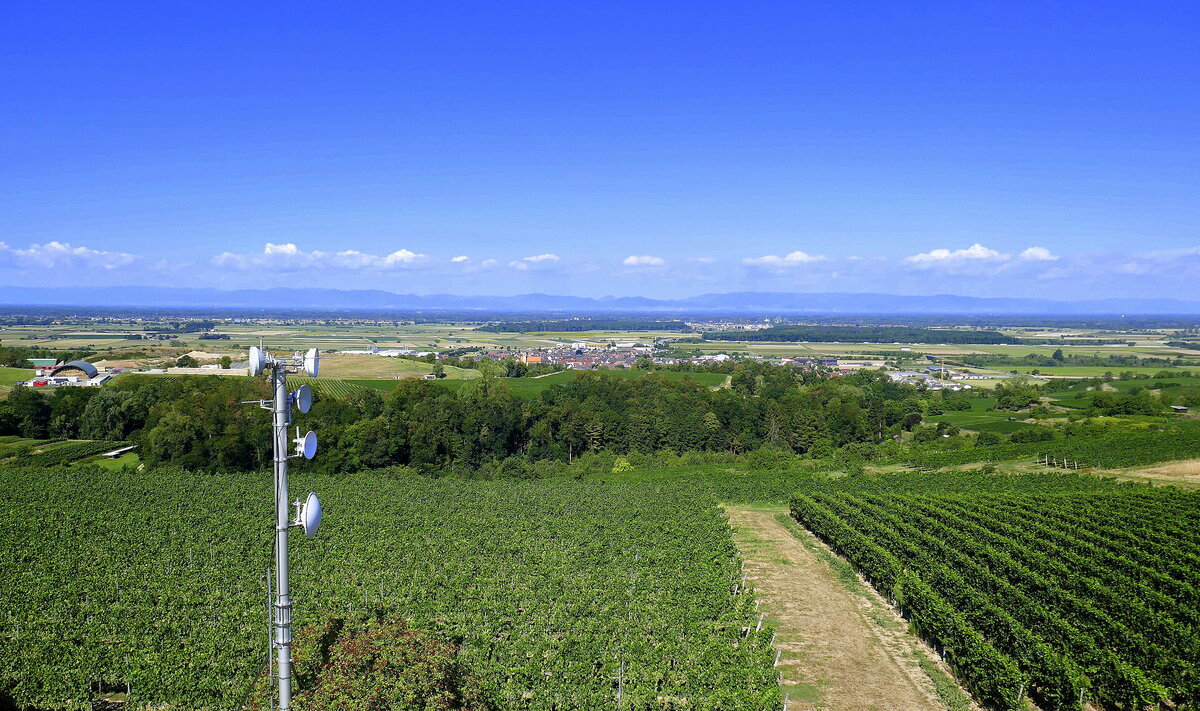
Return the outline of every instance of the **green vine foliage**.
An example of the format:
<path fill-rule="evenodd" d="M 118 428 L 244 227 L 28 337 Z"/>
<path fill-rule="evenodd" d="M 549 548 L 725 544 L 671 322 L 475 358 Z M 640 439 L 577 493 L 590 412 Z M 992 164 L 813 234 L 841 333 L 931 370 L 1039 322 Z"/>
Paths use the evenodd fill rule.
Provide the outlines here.
<path fill-rule="evenodd" d="M 975 472 L 904 474 L 809 482 L 792 498 L 792 516 L 848 558 L 880 592 L 894 601 L 919 634 L 940 650 L 963 683 L 988 707 L 1011 710 L 1024 708 L 1026 695 L 1041 708 L 1077 711 L 1089 703 L 1104 708 L 1138 709 L 1152 707 L 1193 708 L 1200 699 L 1200 676 L 1195 672 L 1200 649 L 1200 541 L 1194 521 L 1198 494 L 1067 474 L 1010 476 Z"/>
<path fill-rule="evenodd" d="M 291 581 L 296 629 L 325 628 L 336 618 L 355 633 L 323 646 L 301 645 L 296 657 L 302 662 L 329 651 L 332 668 L 369 671 L 356 682 L 320 684 L 320 671 L 306 671 L 296 685 L 312 708 L 407 708 L 390 702 L 377 706 L 338 706 L 339 695 L 416 698 L 429 689 L 404 673 L 393 683 L 371 665 L 426 665 L 420 678 L 457 680 L 462 705 L 474 709 L 470 686 L 455 670 L 458 661 L 478 679 L 490 707 L 502 709 L 661 709 L 664 698 L 681 708 L 777 711 L 781 705 L 769 625 L 758 626 L 758 613 L 726 518 L 716 505 L 715 483 L 665 479 L 640 482 L 606 472 L 600 480 L 474 481 L 383 476 L 334 477 L 295 472 L 291 493 L 319 492 L 326 513 L 322 528 L 312 540 L 298 533 L 291 543 Z M 181 470 L 117 471 L 86 467 L 0 470 L 0 691 L 18 708 L 88 708 L 98 688 L 128 690 L 127 708 L 241 709 L 266 671 L 273 493 L 268 472 L 202 475 Z M 386 637 L 411 633 L 394 622 L 360 622 L 359 612 L 390 609 L 421 631 L 396 647 Z M 722 500 L 736 500 L 767 481 L 748 477 L 722 487 Z M 455 640 L 457 653 L 440 640 Z"/>
<path fill-rule="evenodd" d="M 489 708 L 480 682 L 468 674 L 460 660 L 458 646 L 431 633 L 415 629 L 394 612 L 382 608 L 353 615 L 326 618 L 320 625 L 308 625 L 297 633 L 293 646 L 293 673 L 298 691 L 292 699 L 295 706 L 306 711 L 484 711 Z M 269 695 L 274 692 L 265 673 L 256 687 L 248 711 L 265 711 L 271 707 Z"/>

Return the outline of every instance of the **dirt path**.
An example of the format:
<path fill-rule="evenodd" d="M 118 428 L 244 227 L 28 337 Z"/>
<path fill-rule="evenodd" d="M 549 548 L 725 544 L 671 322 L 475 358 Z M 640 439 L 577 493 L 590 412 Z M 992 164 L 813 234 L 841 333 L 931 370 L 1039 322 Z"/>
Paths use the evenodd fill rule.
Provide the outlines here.
<path fill-rule="evenodd" d="M 812 536 L 805 531 L 792 532 L 775 518 L 783 509 L 727 508 L 736 539 L 767 620 L 778 630 L 775 647 L 783 651 L 780 660 L 784 690 L 790 698 L 789 711 L 816 709 L 831 711 L 945 711 L 947 707 L 921 663 L 920 642 L 906 633 L 905 625 L 885 604 L 855 580 L 847 581 L 822 558 L 815 537 L 806 545 L 797 534 Z M 948 677 L 934 669 L 933 674 L 940 677 L 940 686 L 954 686 Z M 965 699 L 957 698 L 956 708 L 970 708 Z M 924 657 L 925 667 L 936 666 L 932 660 Z M 951 689 L 951 695 L 962 696 L 956 689 Z"/>

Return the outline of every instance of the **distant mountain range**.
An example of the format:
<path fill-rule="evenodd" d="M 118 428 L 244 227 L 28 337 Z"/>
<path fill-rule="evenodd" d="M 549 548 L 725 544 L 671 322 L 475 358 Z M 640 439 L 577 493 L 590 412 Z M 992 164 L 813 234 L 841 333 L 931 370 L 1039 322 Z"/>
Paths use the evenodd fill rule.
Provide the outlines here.
<path fill-rule="evenodd" d="M 1165 299 L 1118 298 L 1072 301 L 1024 298 L 988 298 L 950 295 L 904 296 L 869 293 L 816 293 L 744 292 L 703 295 L 679 299 L 654 299 L 642 297 L 607 297 L 597 298 L 532 294 L 504 296 L 413 295 L 374 290 L 296 289 L 232 290 L 143 287 L 60 288 L 0 287 L 0 305 L 23 305 L 164 308 L 230 308 L 266 310 L 296 309 L 315 310 L 399 311 L 521 313 L 597 313 L 814 314 L 860 314 L 1155 315 L 1200 314 L 1200 302 Z"/>

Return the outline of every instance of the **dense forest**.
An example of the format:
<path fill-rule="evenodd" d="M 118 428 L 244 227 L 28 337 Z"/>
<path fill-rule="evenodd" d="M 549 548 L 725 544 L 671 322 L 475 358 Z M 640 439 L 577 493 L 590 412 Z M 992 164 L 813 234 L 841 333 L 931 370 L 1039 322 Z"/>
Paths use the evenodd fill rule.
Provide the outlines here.
<path fill-rule="evenodd" d="M 795 342 L 907 343 L 1004 344 L 1020 343 L 1020 339 L 996 331 L 980 330 L 976 331 L 918 328 L 895 326 L 810 326 L 784 325 L 753 331 L 717 331 L 704 334 L 706 339 L 713 340 Z"/>

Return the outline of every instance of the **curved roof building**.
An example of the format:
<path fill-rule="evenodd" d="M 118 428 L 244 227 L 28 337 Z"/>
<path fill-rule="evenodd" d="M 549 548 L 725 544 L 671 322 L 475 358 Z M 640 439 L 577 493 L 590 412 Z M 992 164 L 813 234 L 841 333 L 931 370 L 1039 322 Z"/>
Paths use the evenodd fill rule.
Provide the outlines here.
<path fill-rule="evenodd" d="M 84 377 L 89 379 L 97 376 L 98 372 L 94 365 L 85 361 L 73 361 L 55 368 L 50 374 L 51 377 L 64 376 L 73 376 Z"/>

